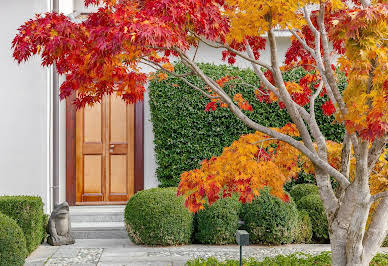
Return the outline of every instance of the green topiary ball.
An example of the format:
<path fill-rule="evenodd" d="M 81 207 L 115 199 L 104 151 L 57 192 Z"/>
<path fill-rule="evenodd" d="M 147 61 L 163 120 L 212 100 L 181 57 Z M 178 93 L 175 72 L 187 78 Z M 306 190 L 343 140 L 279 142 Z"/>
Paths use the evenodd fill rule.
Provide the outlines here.
<path fill-rule="evenodd" d="M 206 206 L 203 210 L 199 211 L 196 218 L 197 226 L 197 231 L 195 235 L 196 240 L 201 243 L 206 244 L 215 244 L 219 245 L 226 244 L 236 244 L 235 235 L 236 231 L 239 227 L 238 223 L 241 204 L 237 198 L 225 198 L 219 200 L 210 206 Z"/>
<path fill-rule="evenodd" d="M 147 190 L 141 191 L 135 194 L 128 202 L 126 206 L 124 215 L 126 227 L 130 238 L 137 244 L 154 245 L 173 245 L 186 244 L 190 243 L 193 225 L 193 216 L 184 205 L 184 198 L 176 195 L 176 188 L 153 188 Z"/>
<path fill-rule="evenodd" d="M 295 226 L 294 237 L 294 243 L 308 243 L 311 241 L 312 237 L 312 225 L 311 220 L 307 211 L 303 210 L 300 210 L 298 216 L 298 224 L 296 228 Z"/>
<path fill-rule="evenodd" d="M 307 211 L 311 220 L 313 233 L 313 240 L 323 243 L 328 242 L 329 238 L 328 229 L 328 223 L 324 207 L 319 195 L 308 195 L 302 198 L 297 202 L 297 206 L 299 210 L 303 210 Z"/>
<path fill-rule="evenodd" d="M 309 195 L 314 194 L 318 195 L 319 194 L 317 185 L 312 184 L 298 184 L 294 186 L 293 186 L 290 192 L 290 194 L 294 201 L 297 202 L 302 198 L 305 196 Z"/>
<path fill-rule="evenodd" d="M 27 255 L 26 244 L 26 240 L 23 232 L 16 222 L 16 221 L 9 217 L 4 214 L 0 213 L 0 265 L 24 265 L 25 259 Z"/>
<path fill-rule="evenodd" d="M 245 223 L 245 227 L 250 235 L 250 242 L 253 244 L 284 244 L 291 243 L 294 238 L 294 231 L 298 223 L 298 212 L 296 206 L 292 201 L 288 202 L 284 202 L 280 199 L 270 194 L 267 187 L 260 192 L 260 197 L 256 198 L 249 204 L 244 204 L 243 211 L 243 219 Z"/>

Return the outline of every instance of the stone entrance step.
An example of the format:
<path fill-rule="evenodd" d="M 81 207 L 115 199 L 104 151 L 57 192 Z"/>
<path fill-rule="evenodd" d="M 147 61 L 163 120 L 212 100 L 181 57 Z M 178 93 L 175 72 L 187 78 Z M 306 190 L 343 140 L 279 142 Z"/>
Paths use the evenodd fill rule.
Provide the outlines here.
<path fill-rule="evenodd" d="M 124 210 L 125 206 L 76 206 L 70 207 L 70 211 L 72 227 L 72 234 L 75 239 L 124 239 L 128 237 L 124 224 Z"/>

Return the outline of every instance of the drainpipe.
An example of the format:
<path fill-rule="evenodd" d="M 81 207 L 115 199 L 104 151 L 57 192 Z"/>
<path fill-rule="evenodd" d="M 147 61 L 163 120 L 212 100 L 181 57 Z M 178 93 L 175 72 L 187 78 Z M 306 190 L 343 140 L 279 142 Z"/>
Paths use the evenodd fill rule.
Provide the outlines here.
<path fill-rule="evenodd" d="M 56 69 L 56 67 L 54 64 L 53 71 L 53 84 L 52 88 L 53 88 L 52 94 L 53 110 L 52 109 L 53 115 L 53 156 L 53 173 L 52 178 L 53 178 L 52 182 L 53 194 L 53 205 L 59 202 L 59 76 Z M 59 0 L 52 0 L 52 11 L 59 12 Z"/>

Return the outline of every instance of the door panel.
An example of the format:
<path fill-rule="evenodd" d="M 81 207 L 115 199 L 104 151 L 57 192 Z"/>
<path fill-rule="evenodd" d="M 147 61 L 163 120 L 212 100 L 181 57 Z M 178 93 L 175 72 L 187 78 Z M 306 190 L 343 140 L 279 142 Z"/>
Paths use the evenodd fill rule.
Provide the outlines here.
<path fill-rule="evenodd" d="M 76 203 L 80 204 L 84 203 L 103 204 L 125 203 L 134 192 L 134 106 L 126 104 L 121 98 L 112 95 L 105 97 L 101 103 L 78 111 L 77 110 L 76 127 L 77 138 L 76 149 L 77 158 L 76 163 Z"/>

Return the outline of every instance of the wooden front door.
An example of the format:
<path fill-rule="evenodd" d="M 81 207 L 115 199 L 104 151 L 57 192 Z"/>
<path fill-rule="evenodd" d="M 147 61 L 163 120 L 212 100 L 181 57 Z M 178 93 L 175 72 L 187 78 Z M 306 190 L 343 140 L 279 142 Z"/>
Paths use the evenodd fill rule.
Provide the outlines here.
<path fill-rule="evenodd" d="M 134 105 L 128 105 L 119 97 L 112 95 L 104 98 L 101 104 L 97 104 L 77 111 L 76 118 L 76 204 L 124 204 L 134 193 Z"/>

